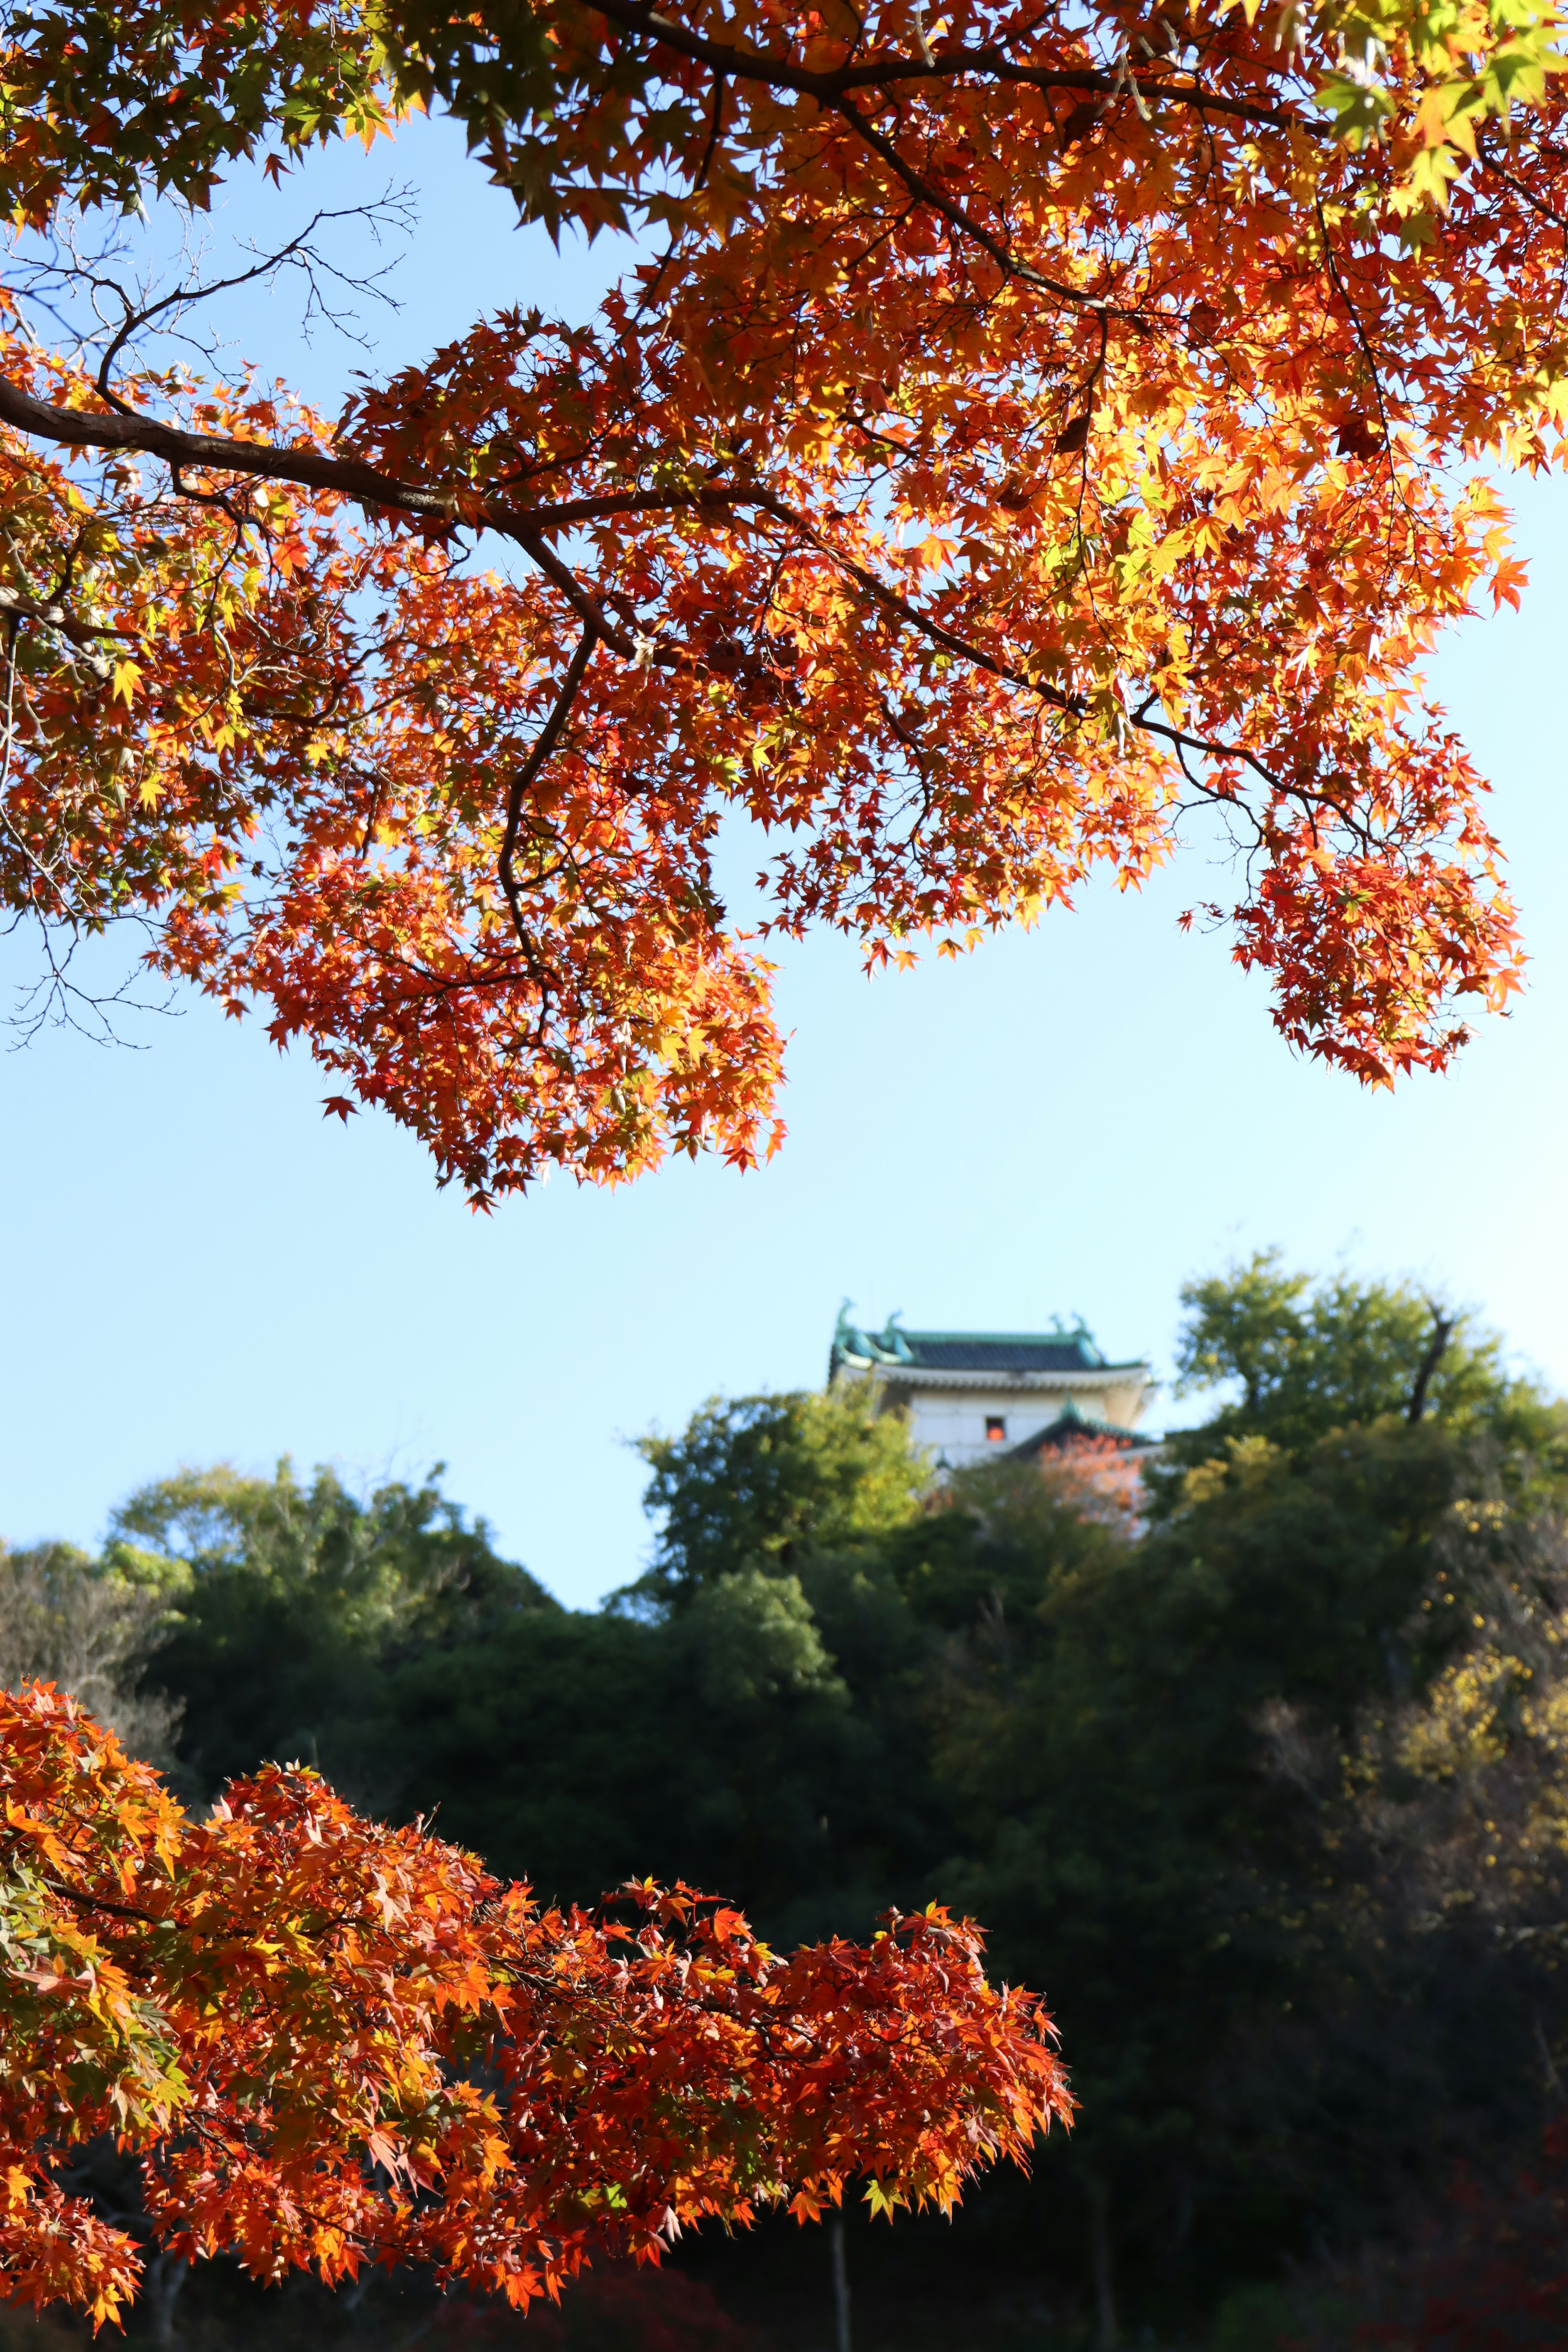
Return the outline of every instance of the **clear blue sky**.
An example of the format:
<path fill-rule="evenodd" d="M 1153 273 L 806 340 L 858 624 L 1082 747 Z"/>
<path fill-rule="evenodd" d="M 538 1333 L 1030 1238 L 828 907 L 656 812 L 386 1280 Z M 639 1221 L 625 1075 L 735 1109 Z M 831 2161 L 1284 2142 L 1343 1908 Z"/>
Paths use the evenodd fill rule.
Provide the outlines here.
<path fill-rule="evenodd" d="M 422 1152 L 378 1116 L 323 1122 L 320 1076 L 200 1005 L 136 1028 L 146 1050 L 110 1052 L 58 1033 L 0 1059 L 5 1106 L 4 1417 L 0 1423 L 0 1533 L 95 1540 L 118 1497 L 181 1464 L 334 1461 L 355 1481 L 447 1463 L 447 1485 L 563 1598 L 584 1604 L 634 1573 L 646 1545 L 640 1465 L 624 1441 L 656 1423 L 675 1426 L 710 1392 L 819 1382 L 839 1299 L 918 1324 L 1020 1328 L 1081 1310 L 1109 1353 L 1169 1359 L 1183 1279 L 1272 1241 L 1300 1264 L 1414 1276 L 1479 1308 L 1549 1381 L 1568 1389 L 1568 1276 L 1562 1244 L 1568 988 L 1568 831 L 1559 666 L 1568 617 L 1568 488 L 1550 484 L 1521 498 L 1520 539 L 1534 574 L 1522 615 L 1470 625 L 1444 648 L 1432 674 L 1489 774 L 1535 962 L 1521 1008 L 1482 1030 L 1456 1075 L 1374 1097 L 1289 1055 L 1269 1025 L 1266 989 L 1231 966 L 1225 940 L 1177 931 L 1178 911 L 1226 889 L 1199 848 L 1136 898 L 1103 893 L 953 965 L 867 982 L 852 951 L 823 938 L 785 957 L 777 996 L 792 1044 L 784 1152 L 757 1175 L 682 1164 L 614 1193 L 554 1183 L 485 1220 L 437 1191 Z M 585 311 L 618 258 L 521 237 L 448 133 L 426 128 L 366 167 L 355 152 L 311 177 L 341 202 L 397 167 L 417 178 L 422 221 L 401 280 L 407 309 L 387 325 L 372 362 L 326 339 L 301 350 L 283 292 L 235 322 L 248 354 L 331 404 L 354 364 L 391 365 L 513 299 Z M 296 223 L 304 190 L 236 199 L 236 220 Z M 0 971 L 26 970 L 26 942 L 12 941 Z"/>

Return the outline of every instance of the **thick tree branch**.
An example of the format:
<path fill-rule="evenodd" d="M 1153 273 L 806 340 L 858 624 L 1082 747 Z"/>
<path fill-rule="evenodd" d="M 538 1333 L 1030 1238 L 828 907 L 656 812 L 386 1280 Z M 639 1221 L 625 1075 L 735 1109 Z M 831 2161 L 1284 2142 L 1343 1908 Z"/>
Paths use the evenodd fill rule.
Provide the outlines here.
<path fill-rule="evenodd" d="M 1115 97 L 1125 85 L 1121 69 L 1036 68 L 1019 63 L 1000 44 L 922 57 L 895 56 L 825 73 L 697 34 L 637 0 L 595 0 L 596 13 L 724 76 L 811 95 L 835 110 L 854 90 L 979 77 L 1012 84 Z M 1272 107 L 1226 96 L 1194 80 L 1139 79 L 1143 100 L 1178 104 L 1281 129 L 1300 128 L 1315 134 L 1322 128 L 1296 109 Z"/>
<path fill-rule="evenodd" d="M 527 951 L 529 945 L 521 893 L 513 865 L 523 805 L 529 790 L 552 753 L 573 708 L 599 633 L 591 622 L 585 625 L 569 666 L 559 694 L 529 753 L 513 780 L 509 793 L 506 825 L 497 866 L 519 940 Z"/>
<path fill-rule="evenodd" d="M 422 488 L 356 460 L 302 446 L 289 447 L 197 433 L 134 413 L 104 416 L 41 401 L 0 376 L 0 422 L 32 437 L 67 447 L 144 453 L 161 459 L 176 472 L 192 467 L 270 480 L 335 493 L 361 503 L 459 527 L 489 529 L 526 544 L 540 533 L 626 514 L 723 508 L 745 502 L 748 493 L 711 484 L 688 491 L 627 491 L 533 507 L 489 502 L 465 511 L 455 490 Z"/>
<path fill-rule="evenodd" d="M 286 482 L 333 492 L 381 506 L 455 523 L 458 518 L 453 493 L 424 491 L 363 464 L 305 447 L 286 448 L 188 431 L 138 414 L 104 416 L 41 401 L 0 376 L 0 422 L 31 436 L 76 448 L 141 453 L 158 457 L 174 467 L 192 467 Z"/>
<path fill-rule="evenodd" d="M 632 635 L 614 624 L 601 604 L 583 586 L 573 571 L 537 533 L 518 532 L 519 541 L 548 579 L 554 584 L 584 624 L 585 633 L 603 638 L 627 661 L 637 659 L 637 647 Z"/>
<path fill-rule="evenodd" d="M 0 613 L 49 626 L 74 643 L 86 647 L 103 638 L 140 642 L 140 631 L 80 622 L 58 602 L 43 603 L 8 588 L 0 588 Z"/>
<path fill-rule="evenodd" d="M 1417 1370 L 1406 1414 L 1407 1422 L 1413 1426 L 1423 1420 L 1430 1383 L 1447 1350 L 1456 1328 L 1456 1319 L 1434 1305 L 1431 1309 L 1434 1319 L 1433 1334 Z"/>

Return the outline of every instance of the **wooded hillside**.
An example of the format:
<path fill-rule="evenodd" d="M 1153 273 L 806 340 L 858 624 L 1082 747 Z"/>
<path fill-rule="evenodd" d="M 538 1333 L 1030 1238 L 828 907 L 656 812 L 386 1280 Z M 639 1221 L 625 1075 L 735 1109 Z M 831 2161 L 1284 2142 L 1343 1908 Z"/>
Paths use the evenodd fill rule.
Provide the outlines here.
<path fill-rule="evenodd" d="M 1396 1286 L 1304 1281 L 1263 1257 L 1188 1290 L 1181 1362 L 1215 1410 L 1168 1444 L 1140 1525 L 1089 1487 L 1016 1465 L 961 1474 L 942 1489 L 858 1391 L 711 1401 L 679 1435 L 645 1440 L 656 1534 L 647 1565 L 596 1612 L 566 1611 L 431 1484 L 353 1495 L 335 1475 L 184 1473 L 130 1499 L 100 1555 L 10 1553 L 0 1587 L 6 1676 L 34 1664 L 70 1678 L 80 1627 L 120 1624 L 97 1703 L 166 1760 L 193 1804 L 268 1757 L 315 1764 L 353 1803 L 396 1822 L 433 1811 L 440 1832 L 552 1899 L 592 1899 L 634 1871 L 688 1880 L 741 1905 L 777 1946 L 869 1932 L 879 1912 L 939 1899 L 984 1922 L 995 1972 L 1046 1990 L 1082 2112 L 1029 2182 L 994 2179 L 949 2224 L 851 2229 L 858 2352 L 908 2333 L 933 2341 L 973 2306 L 995 2344 L 1065 2345 L 1147 2325 L 1186 2342 L 1295 2270 L 1331 2311 L 1337 2265 L 1358 2263 L 1367 2314 L 1382 2311 L 1366 2250 L 1384 2248 L 1408 2297 L 1412 2238 L 1451 2209 L 1461 2172 L 1510 2213 L 1559 2110 L 1568 2027 L 1561 1923 L 1568 1912 L 1568 1419 L 1507 1369 L 1499 1343 Z M 679 2321 L 808 2347 L 829 2326 L 828 2257 L 819 2237 L 782 2226 L 682 2251 L 683 2294 L 716 2294 Z M 222 2281 L 182 2300 L 179 2325 L 212 2340 L 252 2325 Z M 639 2340 L 638 2288 L 616 2318 L 613 2277 L 559 2324 Z M 480 2319 L 421 2308 L 408 2325 L 471 2330 Z M 1531 2262 L 1568 2269 L 1546 2231 Z"/>

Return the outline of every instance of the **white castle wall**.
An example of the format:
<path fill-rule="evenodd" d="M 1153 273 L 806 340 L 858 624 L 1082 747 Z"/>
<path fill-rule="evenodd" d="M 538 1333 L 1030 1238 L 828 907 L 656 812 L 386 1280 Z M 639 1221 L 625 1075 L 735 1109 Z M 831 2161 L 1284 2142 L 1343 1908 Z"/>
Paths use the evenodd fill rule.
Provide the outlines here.
<path fill-rule="evenodd" d="M 1014 1386 L 985 1389 L 965 1387 L 963 1391 L 917 1388 L 900 1396 L 896 1381 L 889 1384 L 907 1411 L 912 1440 L 958 1467 L 995 1455 L 1026 1440 L 1058 1417 L 1069 1403 L 1089 1423 L 1100 1421 L 1125 1427 L 1137 1425 L 1146 1402 L 1143 1385 L 1106 1387 L 1087 1381 L 1079 1388 L 1022 1390 Z M 987 1437 L 987 1422 L 1000 1419 L 1005 1431 L 1000 1440 Z"/>

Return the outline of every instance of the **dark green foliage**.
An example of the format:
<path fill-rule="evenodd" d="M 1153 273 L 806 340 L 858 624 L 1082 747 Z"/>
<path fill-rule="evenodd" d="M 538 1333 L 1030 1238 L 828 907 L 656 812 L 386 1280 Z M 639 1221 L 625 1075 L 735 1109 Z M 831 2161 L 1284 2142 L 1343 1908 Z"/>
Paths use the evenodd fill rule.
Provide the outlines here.
<path fill-rule="evenodd" d="M 1234 2114 L 1235 2045 L 1297 1998 L 1313 1958 L 1291 1922 L 1300 1889 L 1292 1813 L 1265 1767 L 1268 1710 L 1289 1706 L 1331 1740 L 1343 1737 L 1368 1696 L 1406 1687 L 1422 1663 L 1409 1633 L 1457 1477 L 1453 1441 L 1429 1427 L 1384 1426 L 1325 1440 L 1300 1467 L 1261 1438 L 1234 1442 L 1223 1461 L 1192 1474 L 1184 1498 L 1142 1538 L 1056 1559 L 1021 1637 L 978 1623 L 952 1670 L 940 1757 L 941 1780 L 963 1797 L 964 1849 L 942 1874 L 942 1891 L 987 1921 L 1003 1968 L 1045 1979 L 1067 2032 L 1084 2112 L 1074 2156 L 1107 2178 L 1117 2210 L 1142 2236 L 1178 2241 L 1195 2204 L 1279 2236 L 1300 2204 L 1257 2168 L 1252 2121 Z"/>
<path fill-rule="evenodd" d="M 417 1489 L 393 1483 L 358 1502 L 328 1469 L 304 1487 L 285 1461 L 271 1482 L 244 1478 L 225 1468 L 180 1475 L 139 1491 L 117 1514 L 108 1557 L 132 1572 L 159 1571 L 174 1606 L 149 1677 L 184 1703 L 180 1757 L 208 1790 L 268 1758 L 317 1763 L 351 1793 L 378 1803 L 403 1793 L 373 1767 L 363 1733 L 385 1676 L 402 1657 L 495 1638 L 522 1614 L 560 1615 L 558 1606 L 530 1575 L 495 1556 L 482 1521 L 471 1528 L 432 1483 Z"/>
<path fill-rule="evenodd" d="M 770 1929 L 833 1878 L 840 1859 L 831 1835 L 838 1790 L 858 1778 L 863 1738 L 797 1582 L 749 1570 L 718 1581 L 676 1621 L 650 1624 L 620 1615 L 531 1617 L 486 1642 L 411 1658 L 387 1676 L 371 1736 L 384 1753 L 419 1756 L 425 1793 L 440 1798 L 443 1832 L 479 1849 L 500 1868 L 531 1878 L 544 1894 L 588 1900 L 632 1873 L 678 1876 L 711 1887 L 733 1886 L 743 1869 L 749 1904 Z"/>
<path fill-rule="evenodd" d="M 918 1620 L 948 1634 L 966 1634 L 984 1622 L 1009 1654 L 1016 1641 L 1030 1641 L 1033 1614 L 1063 1575 L 1079 1571 L 1090 1575 L 1122 1555 L 1126 1541 L 1112 1515 L 1086 1510 L 1080 1490 L 1046 1481 L 1034 1465 L 1005 1462 L 953 1474 L 942 1491 L 942 1507 L 926 1510 L 890 1534 L 879 1549 L 907 1608 Z"/>
<path fill-rule="evenodd" d="M 1363 2229 L 1448 2163 L 1463 2134 L 1443 2123 L 1444 2105 L 1473 2135 L 1475 2077 L 1493 2069 L 1492 2109 L 1518 2116 L 1536 2096 L 1519 2034 L 1495 2026 L 1509 1971 L 1478 1968 L 1427 1933 L 1419 1956 L 1447 1998 L 1428 1998 L 1391 1962 L 1389 1914 L 1352 1918 L 1336 1890 L 1331 1836 L 1286 1768 L 1297 1749 L 1331 1778 L 1370 1713 L 1415 1706 L 1472 1627 L 1453 1529 L 1459 1497 L 1512 1489 L 1510 1510 L 1537 1513 L 1551 1492 L 1560 1416 L 1504 1370 L 1495 1343 L 1450 1336 L 1414 1419 L 1409 1391 L 1435 1328 L 1405 1293 L 1340 1283 L 1311 1296 L 1266 1260 L 1189 1292 L 1185 1363 L 1241 1382 L 1241 1396 L 1170 1450 L 1147 1530 L 1130 1542 L 1090 1529 L 1037 1549 L 1047 1573 L 1031 1610 L 979 1617 L 952 1654 L 938 1758 L 939 1780 L 962 1803 L 963 1848 L 939 1874 L 942 1892 L 986 1920 L 1004 1968 L 1044 1979 L 1063 2021 L 1084 2110 L 1070 2159 L 1106 2189 L 1121 2247 L 1163 2245 L 1166 2273 L 1213 2276 L 1303 2249 L 1314 2231 Z M 1359 2079 L 1374 2147 L 1352 2160 Z M 1451 1612 L 1429 1604 L 1439 1584 L 1457 1595 Z M 1398 2157 L 1378 2179 L 1378 2149 Z"/>

